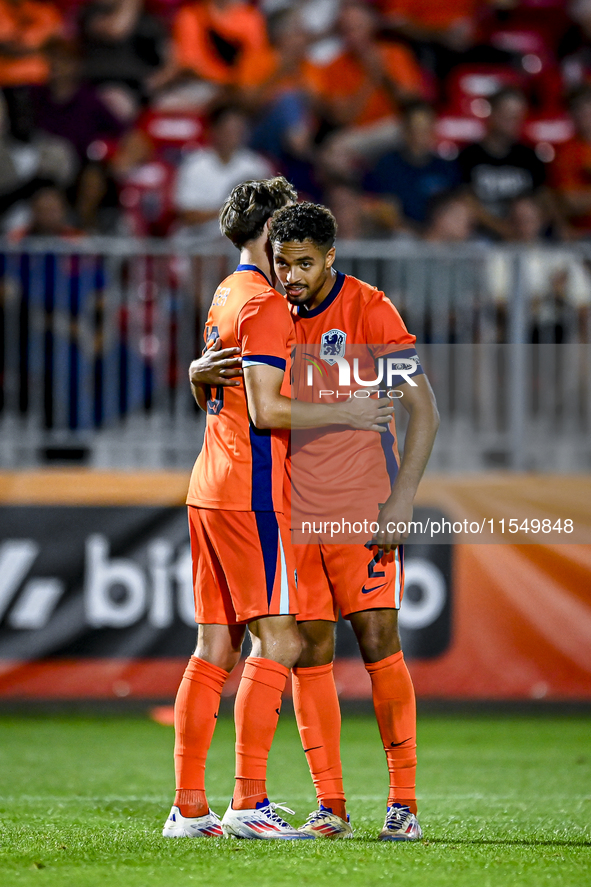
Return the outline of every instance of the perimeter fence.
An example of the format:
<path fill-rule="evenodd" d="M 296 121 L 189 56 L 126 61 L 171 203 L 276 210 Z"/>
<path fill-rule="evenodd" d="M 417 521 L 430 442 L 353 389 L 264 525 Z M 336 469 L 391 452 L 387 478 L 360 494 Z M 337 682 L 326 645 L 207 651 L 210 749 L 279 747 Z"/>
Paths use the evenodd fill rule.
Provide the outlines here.
<path fill-rule="evenodd" d="M 187 366 L 201 351 L 203 325 L 215 286 L 236 266 L 237 254 L 222 243 L 187 246 L 168 241 L 93 238 L 75 241 L 43 239 L 0 244 L 0 469 L 18 469 L 68 463 L 100 468 L 189 468 L 200 446 L 204 422 L 192 400 L 187 381 Z M 588 471 L 591 464 L 591 247 L 499 247 L 481 245 L 437 246 L 415 243 L 369 241 L 338 244 L 337 268 L 376 285 L 393 301 L 413 334 L 437 396 L 442 422 L 429 470 L 458 472 L 500 469 L 570 472 Z"/>

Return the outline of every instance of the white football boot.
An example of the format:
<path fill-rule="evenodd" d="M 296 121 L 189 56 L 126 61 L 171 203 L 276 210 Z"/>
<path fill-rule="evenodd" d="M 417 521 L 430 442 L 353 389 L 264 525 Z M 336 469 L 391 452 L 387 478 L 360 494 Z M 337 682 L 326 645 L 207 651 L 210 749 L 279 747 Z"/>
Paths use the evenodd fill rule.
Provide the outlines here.
<path fill-rule="evenodd" d="M 320 808 L 312 812 L 308 817 L 306 821 L 298 830 L 303 833 L 315 837 L 322 837 L 332 839 L 337 839 L 352 838 L 353 832 L 348 815 L 346 821 L 341 818 L 328 809 L 321 805 Z"/>
<path fill-rule="evenodd" d="M 411 812 L 408 806 L 396 803 L 387 808 L 387 812 L 384 826 L 378 837 L 378 840 L 399 841 L 417 841 L 424 837 L 416 815 Z"/>
<path fill-rule="evenodd" d="M 222 828 L 225 838 L 233 837 L 247 839 L 276 839 L 293 840 L 314 838 L 314 835 L 302 833 L 280 817 L 275 811 L 279 808 L 291 814 L 295 813 L 289 807 L 267 801 L 260 802 L 255 809 L 235 810 L 231 803 L 223 817 L 221 823 Z"/>
<path fill-rule="evenodd" d="M 219 816 L 210 810 L 206 815 L 200 817 L 192 818 L 182 816 L 178 807 L 173 806 L 169 816 L 165 823 L 162 833 L 164 837 L 173 838 L 181 837 L 198 838 L 203 838 L 222 837 L 223 835 Z"/>

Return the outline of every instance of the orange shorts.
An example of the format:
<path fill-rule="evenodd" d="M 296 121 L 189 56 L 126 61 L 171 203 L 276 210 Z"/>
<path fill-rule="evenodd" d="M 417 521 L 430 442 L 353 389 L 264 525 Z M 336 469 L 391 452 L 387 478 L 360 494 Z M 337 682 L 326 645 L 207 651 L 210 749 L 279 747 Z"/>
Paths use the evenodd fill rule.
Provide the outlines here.
<path fill-rule="evenodd" d="M 189 525 L 192 556 L 196 622 L 200 624 L 233 624 L 247 622 L 262 616 L 294 614 L 298 612 L 295 581 L 295 565 L 289 527 L 284 515 L 272 512 L 244 512 L 209 509 L 188 506 Z"/>
<path fill-rule="evenodd" d="M 352 613 L 371 609 L 386 608 L 399 609 L 402 600 L 404 581 L 404 558 L 402 545 L 396 549 L 393 559 L 384 565 L 375 559 L 372 551 L 362 545 L 316 544 L 294 545 L 298 581 L 299 621 L 320 620 L 337 621 L 339 609 L 345 619 Z"/>

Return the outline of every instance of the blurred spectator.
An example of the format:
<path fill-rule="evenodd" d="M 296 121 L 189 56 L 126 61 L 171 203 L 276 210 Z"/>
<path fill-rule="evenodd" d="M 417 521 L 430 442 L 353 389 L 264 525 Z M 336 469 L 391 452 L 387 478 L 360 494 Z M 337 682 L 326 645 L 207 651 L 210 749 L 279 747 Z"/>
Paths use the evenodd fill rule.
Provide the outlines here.
<path fill-rule="evenodd" d="M 549 221 L 542 202 L 533 194 L 526 194 L 516 199 L 511 205 L 507 219 L 510 231 L 510 241 L 531 244 L 538 242 L 542 242 L 549 225 Z"/>
<path fill-rule="evenodd" d="M 579 235 L 588 237 L 591 233 L 591 86 L 586 85 L 574 90 L 569 99 L 569 109 L 575 125 L 576 132 L 573 138 L 556 148 L 556 157 L 550 168 L 550 181 L 558 193 L 560 208 L 566 218 L 574 227 Z"/>
<path fill-rule="evenodd" d="M 393 27 L 398 33 L 415 43 L 424 44 L 436 57 L 443 51 L 456 55 L 463 52 L 473 44 L 476 33 L 476 17 L 480 7 L 484 5 L 480 0 L 450 0 L 444 3 L 440 0 L 381 0 L 379 6 L 387 23 Z"/>
<path fill-rule="evenodd" d="M 473 236 L 476 219 L 472 202 L 464 192 L 457 191 L 440 194 L 432 200 L 429 207 L 427 225 L 424 237 L 426 241 L 433 243 L 463 243 L 469 240 Z"/>
<path fill-rule="evenodd" d="M 524 96 L 519 90 L 509 87 L 500 91 L 490 98 L 490 114 L 488 118 L 486 135 L 480 143 L 469 145 L 461 151 L 458 160 L 464 180 L 471 188 L 475 198 L 478 211 L 478 221 L 483 228 L 498 236 L 509 237 L 510 231 L 505 221 L 510 204 L 516 198 L 541 187 L 545 181 L 545 167 L 532 148 L 522 143 L 520 139 L 527 111 L 527 104 Z"/>
<path fill-rule="evenodd" d="M 45 50 L 45 54 L 49 62 L 49 77 L 47 85 L 35 87 L 31 90 L 34 110 L 34 122 L 37 129 L 65 138 L 74 146 L 81 164 L 88 161 L 88 148 L 97 138 L 116 139 L 123 133 L 124 125 L 108 109 L 93 89 L 87 85 L 82 84 L 80 78 L 81 68 L 79 52 L 74 44 L 61 40 L 50 41 Z"/>
<path fill-rule="evenodd" d="M 122 180 L 128 175 L 146 163 L 159 162 L 171 167 L 177 167 L 187 152 L 201 146 L 205 140 L 205 115 L 191 110 L 186 111 L 161 109 L 157 100 L 152 106 L 143 112 L 119 142 L 111 159 L 111 167 L 118 179 Z"/>
<path fill-rule="evenodd" d="M 33 384 L 40 387 L 43 399 L 44 425 L 49 429 L 61 424 L 60 416 L 69 428 L 79 427 L 81 410 L 92 410 L 92 399 L 81 390 L 82 344 L 78 336 L 79 319 L 102 280 L 102 275 L 83 273 L 84 257 L 55 254 L 50 250 L 34 255 L 24 252 L 10 271 L 17 276 L 12 282 L 20 296 L 20 331 L 19 340 L 20 362 L 20 385 L 19 398 L 21 411 L 26 411 Z M 71 223 L 71 211 L 63 191 L 52 186 L 41 189 L 31 200 L 31 217 L 27 226 L 13 234 L 12 240 L 38 236 L 65 239 L 79 238 L 80 233 Z M 88 376 L 88 362 L 84 364 Z"/>
<path fill-rule="evenodd" d="M 330 38 L 334 31 L 335 24 L 339 13 L 342 0 L 259 0 L 259 5 L 266 17 L 271 19 L 275 14 L 291 10 L 297 10 L 300 14 L 308 32 L 316 38 L 326 37 Z"/>
<path fill-rule="evenodd" d="M 111 112 L 92 86 L 82 83 L 80 79 L 80 60 L 75 44 L 61 40 L 49 41 L 45 51 L 51 68 L 47 85 L 30 88 L 33 125 L 37 132 L 51 133 L 73 148 L 77 156 L 77 178 L 72 199 L 76 204 L 79 221 L 84 229 L 112 233 L 118 216 L 117 193 L 105 162 L 110 146 L 114 145 L 125 129 L 124 123 Z"/>
<path fill-rule="evenodd" d="M 145 98 L 150 91 L 150 79 L 165 62 L 167 38 L 165 30 L 159 21 L 144 10 L 143 0 L 98 0 L 82 5 L 80 17 L 80 33 L 84 62 L 84 76 L 91 82 L 97 84 L 123 84 L 140 98 Z"/>
<path fill-rule="evenodd" d="M 189 73 L 198 78 L 218 84 L 228 86 L 236 84 L 239 67 L 247 59 L 269 49 L 264 18 L 258 10 L 242 0 L 201 0 L 181 7 L 175 17 L 173 25 L 173 59 L 161 79 L 161 84 L 168 82 L 180 73 Z"/>
<path fill-rule="evenodd" d="M 578 317 L 591 303 L 591 276 L 589 263 L 560 248 L 550 248 L 544 236 L 549 222 L 543 203 L 533 195 L 525 195 L 512 203 L 508 219 L 514 241 L 530 246 L 521 261 L 521 285 L 528 304 L 529 340 L 534 343 L 560 343 L 574 340 L 577 329 L 584 329 L 584 325 L 577 321 Z M 512 288 L 515 283 L 515 257 L 498 248 L 492 251 L 487 261 L 487 273 L 488 289 L 500 314 L 500 341 L 505 340 L 504 317 L 507 304 L 512 297 Z"/>
<path fill-rule="evenodd" d="M 463 278 L 455 272 L 453 259 L 448 263 L 441 260 L 453 246 L 467 243 L 472 239 L 475 229 L 475 216 L 473 202 L 462 190 L 438 194 L 430 202 L 424 239 L 441 253 L 432 285 L 432 295 L 424 306 L 423 340 L 427 343 L 450 343 L 474 341 L 475 331 L 473 280 L 468 276 Z"/>
<path fill-rule="evenodd" d="M 313 123 L 306 87 L 311 65 L 307 57 L 310 40 L 308 31 L 304 28 L 301 9 L 292 9 L 276 15 L 270 24 L 272 47 L 253 56 L 247 55 L 240 67 L 238 81 L 242 105 L 253 116 L 253 130 L 249 145 L 255 150 L 269 156 L 278 163 L 284 173 L 299 191 L 315 199 L 321 199 L 322 193 L 316 181 L 314 166 Z"/>
<path fill-rule="evenodd" d="M 146 0 L 146 6 L 149 12 L 155 15 L 164 22 L 169 25 L 174 15 L 182 5 L 186 4 L 186 0 Z"/>
<path fill-rule="evenodd" d="M 398 217 L 392 207 L 380 201 L 376 201 L 349 183 L 334 183 L 326 192 L 326 202 L 337 220 L 339 240 L 357 240 L 390 237 L 399 223 Z"/>
<path fill-rule="evenodd" d="M 47 76 L 47 64 L 41 52 L 42 48 L 49 39 L 58 35 L 62 25 L 61 17 L 53 4 L 31 0 L 0 0 L 0 86 L 18 86 L 44 82 Z"/>
<path fill-rule="evenodd" d="M 377 0 L 378 7 L 383 13 L 383 23 L 386 30 L 408 42 L 415 53 L 420 65 L 431 74 L 431 89 L 445 99 L 449 85 L 446 81 L 453 70 L 462 65 L 476 69 L 486 66 L 514 68 L 513 74 L 538 74 L 539 70 L 532 71 L 541 63 L 541 58 L 529 59 L 522 65 L 522 57 L 528 53 L 545 52 L 546 43 L 532 23 L 549 20 L 547 0 L 481 0 L 453 0 L 446 2 L 439 0 Z M 507 36 L 506 31 L 515 29 L 520 33 Z M 526 18 L 522 20 L 520 13 L 525 8 Z M 528 11 L 534 15 L 533 20 L 526 17 Z M 454 94 L 448 94 L 447 98 L 452 99 Z"/>
<path fill-rule="evenodd" d="M 173 202 L 176 168 L 161 160 L 154 159 L 135 167 L 119 178 L 120 198 L 122 209 L 122 228 L 124 232 L 139 237 L 148 236 L 159 237 L 168 235 L 176 220 L 176 214 Z"/>
<path fill-rule="evenodd" d="M 39 190 L 32 198 L 30 202 L 30 221 L 25 227 L 12 233 L 11 240 L 19 240 L 25 237 L 38 236 L 64 237 L 68 238 L 80 236 L 81 232 L 72 225 L 70 217 L 72 212 L 69 206 L 64 192 L 55 186 L 46 186 Z"/>
<path fill-rule="evenodd" d="M 210 146 L 202 148 L 188 154 L 179 168 L 174 200 L 180 219 L 184 226 L 189 226 L 191 234 L 209 238 L 219 236 L 218 215 L 221 205 L 233 187 L 244 181 L 269 177 L 273 172 L 269 163 L 260 155 L 245 147 L 247 135 L 247 120 L 243 112 L 233 106 L 222 106 L 213 113 L 210 120 Z"/>
<path fill-rule="evenodd" d="M 381 157 L 365 178 L 365 189 L 372 193 L 386 196 L 396 204 L 407 221 L 415 225 L 422 225 L 426 220 L 429 201 L 437 194 L 459 186 L 461 179 L 460 171 L 456 162 L 441 158 L 435 151 L 435 127 L 436 117 L 433 108 L 426 102 L 418 101 L 406 105 L 402 115 L 402 143 L 398 149 L 387 153 Z"/>
<path fill-rule="evenodd" d="M 249 112 L 253 113 L 257 122 L 251 143 L 255 149 L 266 151 L 274 156 L 279 156 L 286 150 L 297 155 L 307 153 L 310 147 L 310 130 L 305 93 L 306 74 L 310 66 L 306 56 L 310 38 L 303 26 L 299 10 L 284 12 L 275 18 L 272 28 L 273 45 L 255 55 L 247 55 L 240 64 L 238 78 L 242 101 Z"/>
<path fill-rule="evenodd" d="M 0 94 L 0 214 L 4 215 L 13 205 L 30 197 L 40 187 L 49 183 L 49 179 L 44 179 L 40 174 L 38 160 L 33 149 L 31 152 L 26 145 L 22 145 L 13 138 L 9 130 L 7 111 L 4 99 Z"/>
<path fill-rule="evenodd" d="M 343 43 L 342 50 L 334 59 L 326 64 L 315 64 L 310 72 L 309 79 L 311 94 L 324 125 L 325 133 L 335 129 L 346 130 L 337 149 L 349 154 L 375 156 L 395 143 L 399 129 L 397 120 L 401 103 L 421 96 L 423 88 L 421 71 L 409 49 L 401 44 L 379 41 L 376 34 L 377 20 L 370 7 L 357 3 L 347 3 L 341 11 L 338 26 Z"/>
<path fill-rule="evenodd" d="M 29 217 L 28 199 L 41 188 L 56 182 L 66 187 L 72 183 L 77 167 L 77 162 L 72 148 L 67 141 L 49 135 L 33 132 L 32 125 L 26 124 L 15 128 L 21 137 L 17 139 L 10 129 L 6 102 L 0 94 L 0 213 L 2 230 L 8 232 L 26 224 Z"/>
<path fill-rule="evenodd" d="M 591 0 L 574 0 L 570 5 L 569 13 L 572 20 L 570 24 L 559 43 L 557 51 L 561 64 L 565 82 L 571 88 L 585 82 L 591 73 Z"/>
<path fill-rule="evenodd" d="M 97 161 L 87 164 L 82 171 L 77 186 L 75 198 L 76 214 L 81 226 L 86 233 L 92 233 L 110 235 L 118 233 L 120 228 L 121 209 L 116 181 L 108 164 Z"/>

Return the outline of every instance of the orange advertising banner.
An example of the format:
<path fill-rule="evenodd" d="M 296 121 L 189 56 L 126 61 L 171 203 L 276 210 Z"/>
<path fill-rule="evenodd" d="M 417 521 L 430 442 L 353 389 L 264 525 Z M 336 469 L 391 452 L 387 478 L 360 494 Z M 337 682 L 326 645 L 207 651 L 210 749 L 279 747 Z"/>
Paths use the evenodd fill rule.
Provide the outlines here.
<path fill-rule="evenodd" d="M 457 544 L 454 557 L 452 639 L 449 647 L 438 660 L 415 660 L 410 664 L 418 695 L 434 698 L 591 700 L 591 545 L 565 542 L 551 545 L 543 544 L 543 534 L 528 532 L 526 544 Z M 416 502 L 438 507 L 453 520 L 505 519 L 506 528 L 512 518 L 522 524 L 524 519 L 572 520 L 580 531 L 591 528 L 591 476 L 563 476 L 494 474 L 484 476 L 426 477 Z"/>

